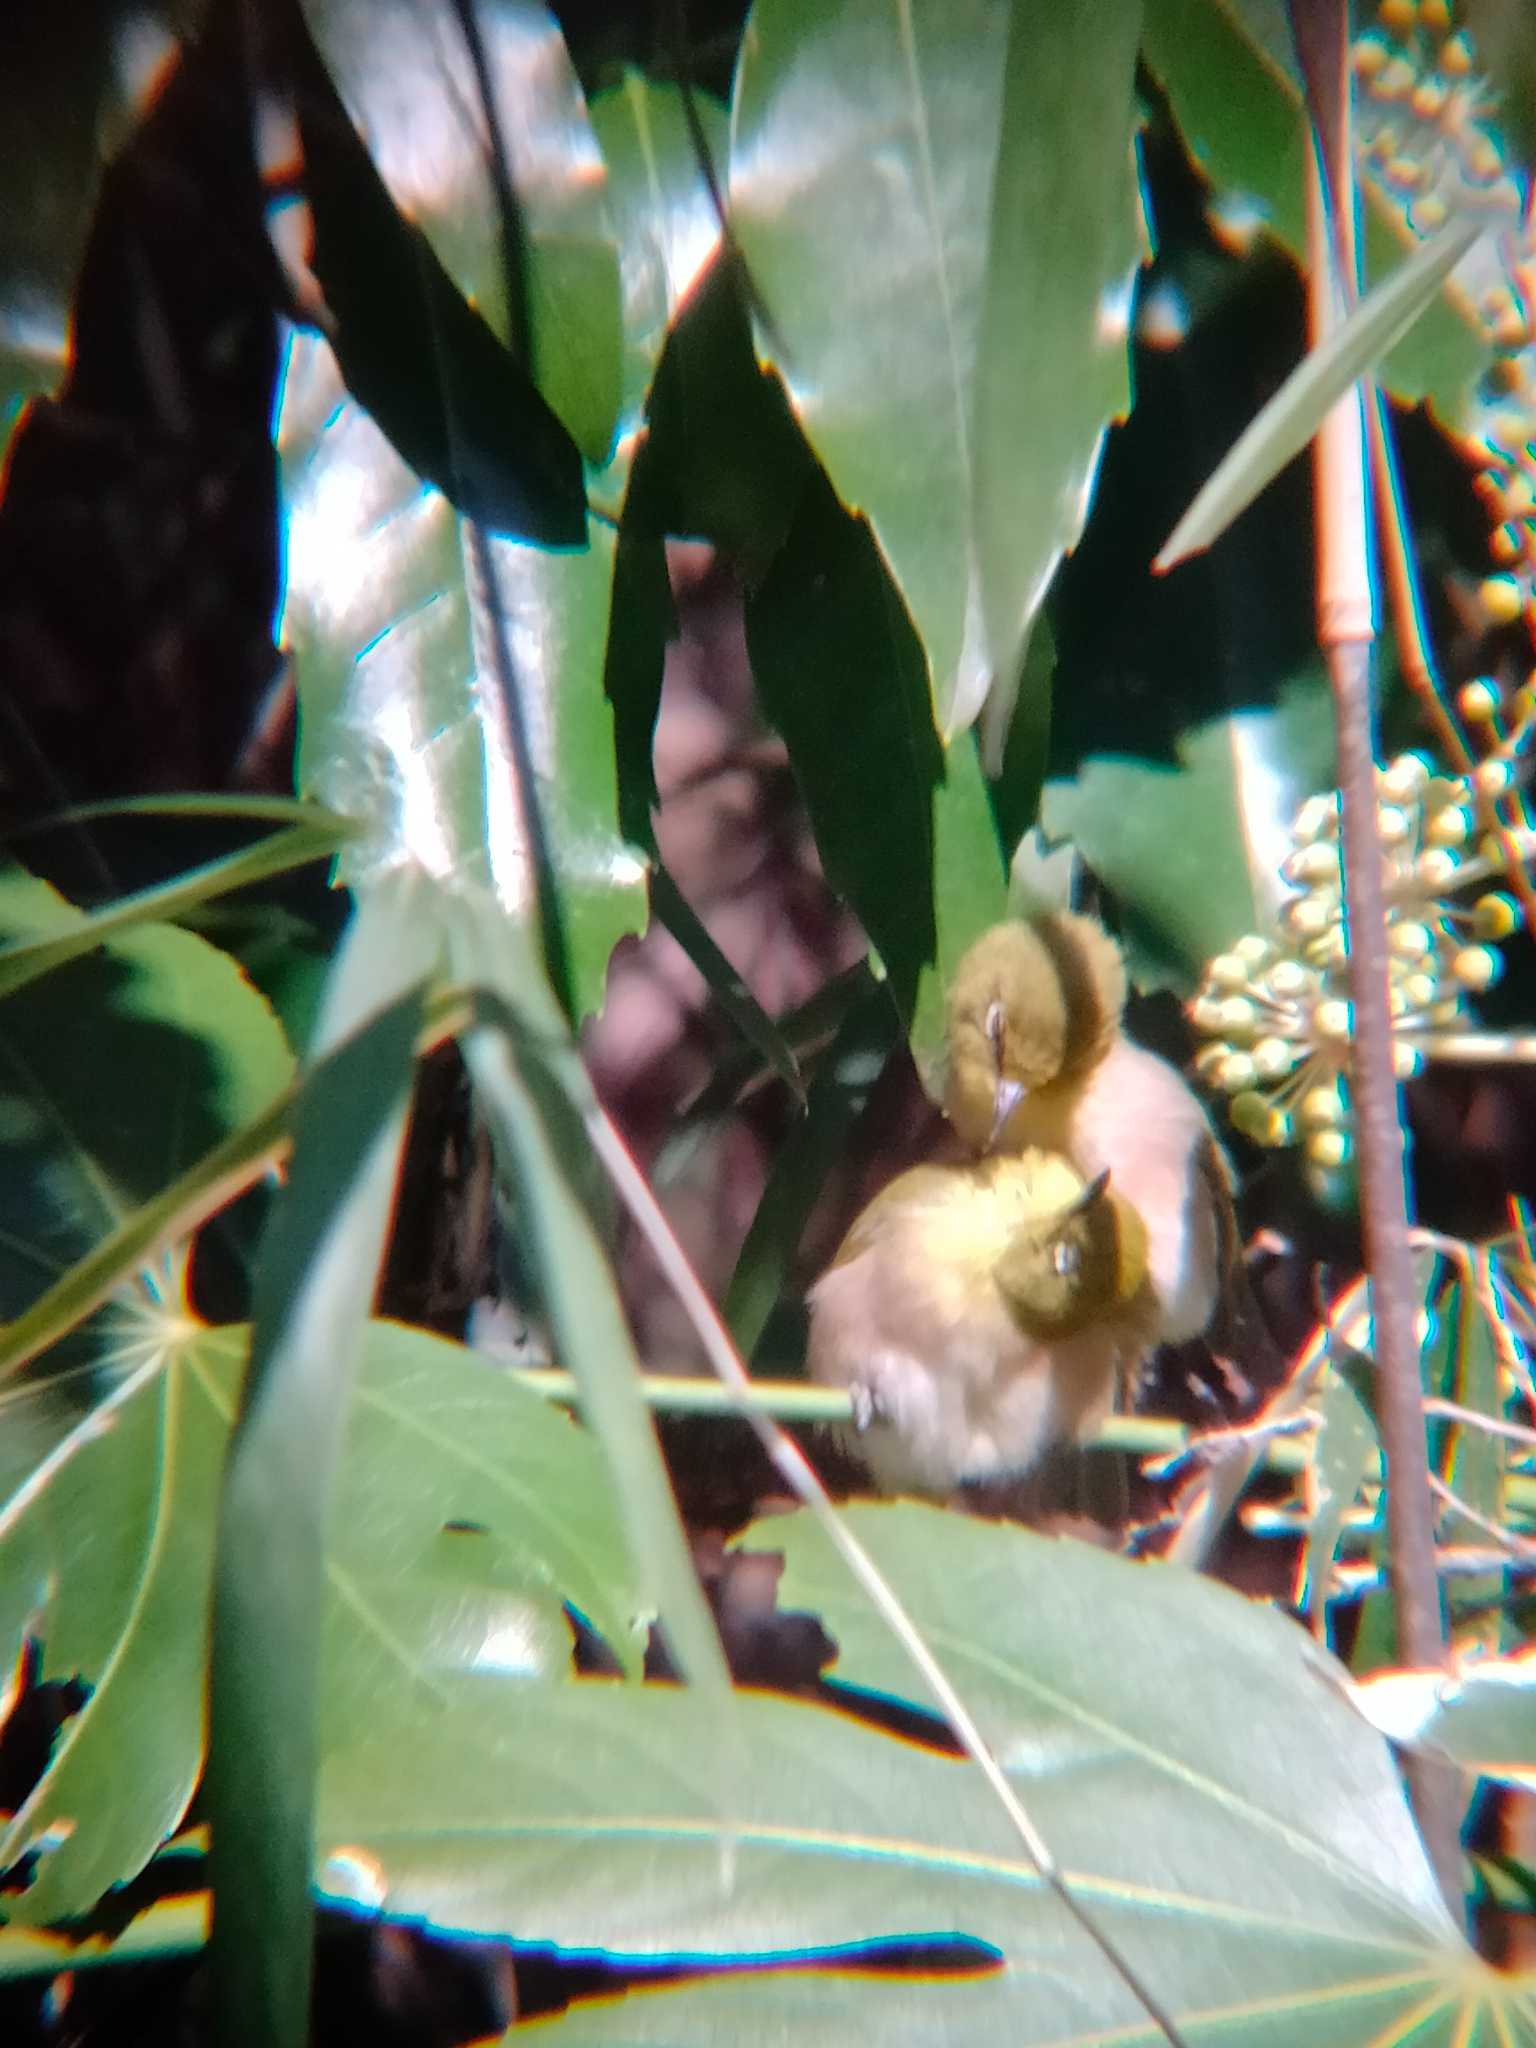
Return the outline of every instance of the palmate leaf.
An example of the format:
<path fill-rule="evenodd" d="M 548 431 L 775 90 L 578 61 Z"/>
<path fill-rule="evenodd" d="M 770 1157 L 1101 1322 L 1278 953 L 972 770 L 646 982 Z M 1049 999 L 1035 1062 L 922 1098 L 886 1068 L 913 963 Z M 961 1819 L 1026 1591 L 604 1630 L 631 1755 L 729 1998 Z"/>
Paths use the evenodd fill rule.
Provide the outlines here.
<path fill-rule="evenodd" d="M 1530 1790 L 1536 1788 L 1536 1653 L 1528 1647 L 1517 1654 L 1466 1665 L 1454 1676 L 1438 1671 L 1394 1671 L 1363 1681 L 1355 1695 L 1372 1722 L 1403 1742 L 1448 1755 L 1467 1770 Z"/>
<path fill-rule="evenodd" d="M 1050 838 L 1070 839 L 1120 903 L 1128 958 L 1139 987 L 1190 990 L 1207 960 L 1247 932 L 1266 929 L 1283 894 L 1279 863 L 1290 850 L 1289 821 L 1305 796 L 1332 783 L 1334 754 L 1331 706 L 1324 678 L 1314 667 L 1281 686 L 1269 703 L 1258 702 L 1191 725 L 1178 734 L 1173 760 L 1140 749 L 1122 725 L 1115 746 L 1089 753 L 1077 763 L 1075 775 L 1046 782 L 1040 820 Z"/>
<path fill-rule="evenodd" d="M 1012 688 L 1031 620 L 1060 553 L 1078 537 L 1104 423 L 1127 403 L 1126 309 L 1139 246 L 1130 149 L 1139 7 L 1128 0 L 1091 8 L 993 4 L 993 0 L 900 7 L 868 0 L 830 10 L 795 0 L 758 0 L 748 23 L 734 96 L 730 182 L 732 221 L 766 310 L 759 343 L 782 370 L 808 435 L 844 502 L 867 516 L 925 644 L 936 723 L 946 736 L 969 726 L 992 687 Z"/>
<path fill-rule="evenodd" d="M 0 1657 L 10 1669 L 29 1630 L 41 1645 L 43 1681 L 79 1679 L 92 1690 L 82 1710 L 66 1723 L 41 1782 L 0 1838 L 0 1869 L 68 1827 L 39 1857 L 33 1884 L 0 1898 L 0 1917 L 29 1926 L 88 1911 L 107 1888 L 133 1875 L 178 1823 L 201 1765 L 209 1582 L 218 1487 L 247 1353 L 247 1331 L 183 1326 L 108 1359 L 121 1373 L 108 1402 L 88 1411 L 49 1458 L 8 1486 L 0 1518 Z M 326 1648 L 321 1691 L 322 1731 L 339 1736 L 395 1699 L 429 1712 L 445 1676 L 465 1671 L 558 1673 L 569 1661 L 570 1635 L 561 1610 L 570 1601 L 632 1670 L 638 1660 L 641 1609 L 593 1440 L 547 1403 L 449 1342 L 394 1324 L 372 1323 L 366 1332 L 327 1546 Z M 13 1440 L 36 1397 L 24 1389 L 0 1401 L 0 1431 Z"/>
<path fill-rule="evenodd" d="M 1153 2040 L 1152 2026 L 1042 1886 L 972 1767 L 804 1703 L 749 1695 L 740 1704 L 749 1760 L 732 1790 L 733 1881 L 722 1886 L 707 1794 L 694 1758 L 707 1726 L 694 1699 L 670 1689 L 527 1685 L 510 1717 L 494 1684 L 467 1679 L 420 1725 L 360 1728 L 327 1762 L 320 1799 L 323 1888 L 431 1924 L 631 1957 L 777 1963 L 730 1982 L 575 2011 L 551 2027 L 557 2041 L 768 2039 L 794 2020 L 797 2039 L 840 2041 L 860 2013 L 901 2039 Z M 1348 1703 L 1337 1667 L 1290 1622 L 1195 1576 L 924 1508 L 855 1509 L 853 1525 L 962 1688 L 1086 1906 L 1122 1945 L 1190 2038 L 1263 2043 L 1470 2039 L 1536 2041 L 1532 1985 L 1490 1972 L 1464 1943 L 1439 1900 L 1386 1745 Z M 818 1611 L 841 1645 L 833 1679 L 914 1706 L 907 1662 L 805 1516 L 763 1523 L 746 1540 L 786 1555 L 780 1606 Z M 859 1965 L 840 1945 L 922 1940 L 941 1930 L 994 1975 L 882 1986 L 836 1973 Z M 417 1769 L 389 1775 L 382 1758 L 408 1741 Z"/>
<path fill-rule="evenodd" d="M 278 1021 L 232 960 L 196 935 L 159 923 L 119 931 L 87 954 L 16 990 L 0 1003 L 0 1317 L 15 1318 L 55 1280 L 207 1151 L 268 1109 L 292 1080 L 293 1060 Z M 0 935 L 14 947 L 63 952 L 94 929 L 90 920 L 47 885 L 13 864 L 0 871 Z"/>

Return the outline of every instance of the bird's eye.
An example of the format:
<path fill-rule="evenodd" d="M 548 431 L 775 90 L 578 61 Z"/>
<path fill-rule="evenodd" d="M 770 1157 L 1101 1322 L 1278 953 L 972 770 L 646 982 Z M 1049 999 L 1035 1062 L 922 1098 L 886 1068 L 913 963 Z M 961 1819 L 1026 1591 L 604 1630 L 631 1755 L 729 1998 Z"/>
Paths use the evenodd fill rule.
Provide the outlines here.
<path fill-rule="evenodd" d="M 1053 1248 L 1052 1261 L 1054 1272 L 1062 1278 L 1071 1278 L 1076 1276 L 1080 1265 L 1080 1253 L 1078 1247 L 1070 1242 L 1058 1241 Z"/>
<path fill-rule="evenodd" d="M 993 1000 L 988 1006 L 985 1017 L 985 1031 L 1000 1070 L 1003 1060 L 1005 1037 L 1005 1011 L 1001 1000 Z"/>

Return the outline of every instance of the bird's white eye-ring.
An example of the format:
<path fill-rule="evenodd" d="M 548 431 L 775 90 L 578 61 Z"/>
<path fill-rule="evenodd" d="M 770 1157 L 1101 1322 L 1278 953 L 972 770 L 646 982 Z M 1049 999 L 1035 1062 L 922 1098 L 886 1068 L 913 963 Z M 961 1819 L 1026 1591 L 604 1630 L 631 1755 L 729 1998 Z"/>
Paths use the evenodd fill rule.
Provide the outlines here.
<path fill-rule="evenodd" d="M 1080 1264 L 1080 1253 L 1077 1245 L 1064 1241 L 1058 1241 L 1053 1248 L 1052 1263 L 1055 1273 L 1061 1278 L 1071 1278 L 1077 1274 Z"/>

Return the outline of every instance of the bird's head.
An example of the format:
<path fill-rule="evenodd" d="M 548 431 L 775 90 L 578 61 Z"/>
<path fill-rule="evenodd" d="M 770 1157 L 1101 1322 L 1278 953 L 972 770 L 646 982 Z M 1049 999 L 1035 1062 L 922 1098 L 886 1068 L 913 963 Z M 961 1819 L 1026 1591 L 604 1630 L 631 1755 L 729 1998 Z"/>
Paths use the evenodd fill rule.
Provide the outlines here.
<path fill-rule="evenodd" d="M 1086 1074 L 1107 1051 L 1119 1027 L 1126 991 L 1124 966 L 1118 945 L 1096 920 L 1059 911 L 1029 923 L 1015 921 L 994 926 L 978 938 L 959 962 L 948 996 L 946 1110 L 958 1133 L 978 1152 L 1002 1145 L 1012 1116 L 1025 1095 Z"/>
<path fill-rule="evenodd" d="M 993 1269 L 994 1280 L 1016 1322 L 1033 1337 L 1054 1338 L 1069 1336 L 1122 1307 L 1142 1288 L 1148 1268 L 1146 1231 L 1135 1209 L 1110 1189 L 1107 1171 L 1088 1184 L 1067 1205 L 1019 1225 Z"/>

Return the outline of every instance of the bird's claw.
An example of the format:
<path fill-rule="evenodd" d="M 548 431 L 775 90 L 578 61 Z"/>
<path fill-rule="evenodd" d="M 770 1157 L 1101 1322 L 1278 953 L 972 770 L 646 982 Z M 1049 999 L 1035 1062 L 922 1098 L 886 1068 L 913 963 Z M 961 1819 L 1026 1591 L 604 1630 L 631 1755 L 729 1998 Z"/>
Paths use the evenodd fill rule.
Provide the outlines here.
<path fill-rule="evenodd" d="M 887 1410 L 877 1391 L 866 1382 L 858 1381 L 850 1386 L 850 1408 L 853 1427 L 857 1434 L 864 1435 L 875 1423 L 887 1419 Z"/>

